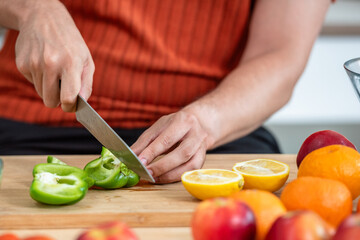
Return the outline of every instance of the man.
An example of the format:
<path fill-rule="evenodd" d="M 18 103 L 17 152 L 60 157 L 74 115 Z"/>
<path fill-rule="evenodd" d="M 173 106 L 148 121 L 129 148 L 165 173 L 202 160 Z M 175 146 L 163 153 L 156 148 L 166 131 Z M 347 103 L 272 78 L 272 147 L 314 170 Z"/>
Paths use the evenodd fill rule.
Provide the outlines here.
<path fill-rule="evenodd" d="M 60 153 L 91 153 L 91 141 L 75 121 L 74 113 L 78 94 L 87 99 L 105 120 L 124 137 L 141 135 L 131 147 L 159 183 L 179 181 L 182 172 L 202 167 L 206 151 L 223 146 L 235 147 L 235 152 L 279 152 L 276 143 L 272 136 L 262 128 L 258 129 L 264 121 L 288 101 L 296 82 L 304 68 L 313 44 L 321 28 L 330 0 L 314 0 L 291 1 L 286 0 L 190 1 L 109 0 L 105 1 L 37 0 L 0 0 L 0 25 L 20 32 L 10 31 L 0 56 L 0 113 L 3 136 L 1 154 L 28 153 Z M 159 161 L 153 162 L 156 157 L 165 154 Z M 50 143 L 58 143 L 58 148 Z"/>

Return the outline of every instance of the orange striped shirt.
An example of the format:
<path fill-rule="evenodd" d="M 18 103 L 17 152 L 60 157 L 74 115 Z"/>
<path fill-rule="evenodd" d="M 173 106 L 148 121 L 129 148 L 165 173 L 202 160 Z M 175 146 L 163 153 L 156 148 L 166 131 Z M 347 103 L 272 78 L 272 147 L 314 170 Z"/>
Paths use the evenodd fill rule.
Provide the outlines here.
<path fill-rule="evenodd" d="M 94 75 L 93 92 L 88 101 L 111 126 L 123 128 L 147 127 L 163 115 L 174 112 L 205 94 L 217 86 L 222 79 L 235 67 L 239 60 L 246 42 L 251 5 L 251 0 L 178 0 L 174 1 L 154 0 L 64 0 L 63 2 L 69 11 L 88 46 L 95 62 L 96 70 Z M 14 49 L 17 36 L 17 31 L 9 31 L 0 54 L 0 117 L 26 122 L 54 126 L 79 126 L 73 113 L 64 113 L 60 107 L 52 109 L 45 106 L 32 85 L 16 70 Z"/>

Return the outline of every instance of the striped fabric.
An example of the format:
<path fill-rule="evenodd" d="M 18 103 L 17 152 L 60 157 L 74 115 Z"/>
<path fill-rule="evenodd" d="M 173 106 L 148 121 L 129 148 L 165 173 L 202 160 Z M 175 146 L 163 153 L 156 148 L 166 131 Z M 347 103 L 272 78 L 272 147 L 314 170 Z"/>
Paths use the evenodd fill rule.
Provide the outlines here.
<path fill-rule="evenodd" d="M 88 101 L 112 127 L 127 128 L 147 127 L 163 115 L 176 111 L 210 91 L 235 67 L 241 56 L 246 39 L 251 0 L 83 0 L 64 0 L 63 2 L 73 17 L 92 54 L 96 68 L 92 95 Z M 9 31 L 3 48 L 0 54 L 0 117 L 26 122 L 54 126 L 79 126 L 73 113 L 63 113 L 60 107 L 54 109 L 46 108 L 32 85 L 16 70 L 14 51 L 17 32 Z"/>

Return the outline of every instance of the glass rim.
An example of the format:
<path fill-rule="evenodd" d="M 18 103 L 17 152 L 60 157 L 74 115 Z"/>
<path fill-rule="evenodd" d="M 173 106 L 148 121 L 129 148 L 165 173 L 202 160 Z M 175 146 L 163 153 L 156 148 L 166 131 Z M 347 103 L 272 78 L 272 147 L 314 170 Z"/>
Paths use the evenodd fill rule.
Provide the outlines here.
<path fill-rule="evenodd" d="M 360 63 L 360 57 L 356 58 L 354 58 L 349 60 L 344 63 L 344 68 L 348 71 L 354 74 L 359 75 L 360 75 L 360 72 L 354 72 L 353 70 L 349 69 L 349 65 L 353 63 L 354 62 L 359 61 Z"/>

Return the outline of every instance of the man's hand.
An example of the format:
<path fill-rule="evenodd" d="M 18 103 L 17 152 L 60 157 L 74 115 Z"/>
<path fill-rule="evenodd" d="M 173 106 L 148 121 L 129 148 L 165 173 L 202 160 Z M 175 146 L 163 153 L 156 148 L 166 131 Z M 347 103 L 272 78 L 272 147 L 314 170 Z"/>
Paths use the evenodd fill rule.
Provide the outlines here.
<path fill-rule="evenodd" d="M 60 103 L 63 110 L 67 112 L 75 111 L 77 95 L 79 94 L 87 100 L 91 94 L 94 69 L 94 63 L 88 48 L 74 22 L 67 10 L 59 1 L 50 0 L 48 1 L 28 1 L 32 3 L 31 7 L 27 12 L 26 17 L 23 21 L 19 21 L 19 35 L 16 44 L 16 64 L 19 70 L 34 86 L 37 92 L 47 107 L 57 107 Z M 61 78 L 61 90 L 58 84 Z"/>
<path fill-rule="evenodd" d="M 162 117 L 151 127 L 144 132 L 134 144 L 132 148 L 135 154 L 139 155 L 139 159 L 144 163 L 155 178 L 157 183 L 167 183 L 179 181 L 182 173 L 186 171 L 201 168 L 204 162 L 208 139 L 208 134 L 195 115 L 185 110 Z M 154 159 L 163 154 L 167 154 L 155 162 Z"/>

